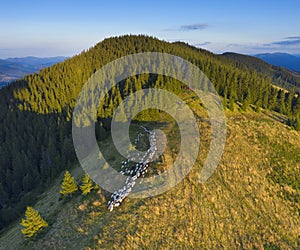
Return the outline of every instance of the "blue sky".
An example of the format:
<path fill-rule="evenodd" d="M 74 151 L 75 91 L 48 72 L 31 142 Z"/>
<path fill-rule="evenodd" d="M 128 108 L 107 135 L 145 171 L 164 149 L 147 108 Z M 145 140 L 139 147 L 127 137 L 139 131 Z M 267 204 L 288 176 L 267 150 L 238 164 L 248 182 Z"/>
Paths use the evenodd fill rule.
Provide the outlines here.
<path fill-rule="evenodd" d="M 300 54 L 300 1 L 294 0 L 277 1 L 257 0 L 248 1 L 244 0 L 230 0 L 216 1 L 212 0 L 198 1 L 169 1 L 165 0 L 157 1 L 132 1 L 60 0 L 44 1 L 0 0 L 0 58 L 23 56 L 55 56 L 60 55 L 71 56 L 81 52 L 107 37 L 125 34 L 148 34 L 169 41 L 183 41 L 219 53 L 231 51 L 249 54 L 268 52 L 286 52 L 294 54 Z"/>

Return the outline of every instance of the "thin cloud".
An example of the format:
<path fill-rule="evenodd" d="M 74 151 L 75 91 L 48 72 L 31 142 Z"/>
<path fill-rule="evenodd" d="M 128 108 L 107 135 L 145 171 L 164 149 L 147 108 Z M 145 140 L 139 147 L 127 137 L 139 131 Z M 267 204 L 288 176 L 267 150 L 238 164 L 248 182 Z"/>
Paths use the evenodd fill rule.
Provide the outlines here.
<path fill-rule="evenodd" d="M 204 43 L 198 43 L 193 45 L 197 47 L 204 46 L 211 44 L 211 42 L 202 42 Z"/>
<path fill-rule="evenodd" d="M 165 30 L 163 31 L 193 31 L 206 29 L 209 25 L 205 23 L 199 23 L 195 24 L 181 25 L 180 27 L 176 28 L 163 29 Z"/>
<path fill-rule="evenodd" d="M 300 45 L 300 36 L 290 36 L 292 37 L 287 37 L 280 41 L 275 41 L 271 43 L 265 44 L 264 45 L 268 47 L 269 46 L 277 45 L 282 46 L 295 46 Z"/>
<path fill-rule="evenodd" d="M 203 23 L 200 23 L 196 24 L 182 25 L 180 28 L 180 30 L 185 31 L 200 30 L 206 29 L 208 26 L 207 24 Z"/>
<path fill-rule="evenodd" d="M 278 45 L 300 45 L 300 39 L 290 39 L 292 40 L 288 40 L 282 41 L 274 42 L 271 44 Z"/>
<path fill-rule="evenodd" d="M 284 38 L 287 39 L 292 40 L 296 39 L 300 39 L 300 36 L 291 36 L 289 37 Z"/>

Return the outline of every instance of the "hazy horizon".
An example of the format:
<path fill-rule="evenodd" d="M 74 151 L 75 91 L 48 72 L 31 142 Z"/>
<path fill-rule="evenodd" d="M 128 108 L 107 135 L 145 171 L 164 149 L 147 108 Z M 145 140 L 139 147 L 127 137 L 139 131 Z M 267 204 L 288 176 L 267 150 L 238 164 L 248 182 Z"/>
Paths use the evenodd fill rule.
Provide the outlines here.
<path fill-rule="evenodd" d="M 46 56 L 41 56 L 33 54 L 16 55 L 7 57 L 1 57 L 1 54 L 0 56 L 0 60 L 14 59 L 21 58 L 28 58 L 33 57 L 42 59 L 43 58 L 52 58 L 59 57 L 70 58 L 79 54 L 86 49 L 83 48 L 82 50 L 77 52 L 73 54 L 57 54 Z M 300 53 L 296 53 L 277 51 L 271 52 L 265 51 L 267 52 L 262 51 L 257 53 L 246 53 L 235 51 L 230 50 L 226 51 L 219 52 L 215 52 L 212 50 L 205 48 L 202 46 L 198 46 L 194 44 L 187 43 L 198 48 L 201 48 L 209 51 L 216 54 L 231 53 L 236 53 L 253 56 L 261 54 L 288 54 L 293 56 L 300 57 Z M 103 40 L 108 38 L 110 37 L 105 37 L 105 38 L 99 41 L 99 43 L 103 41 Z M 89 48 L 96 45 L 98 43 L 96 43 L 91 46 L 87 47 Z M 1 48 L 0 50 L 1 52 Z"/>
<path fill-rule="evenodd" d="M 0 58 L 34 56 L 38 57 L 67 56 L 72 56 L 94 45 L 105 38 L 127 34 L 147 34 L 169 42 L 178 41 L 183 41 L 219 54 L 228 51 L 246 54 L 253 54 L 275 52 L 283 52 L 293 54 L 300 54 L 300 35 L 298 31 L 300 20 L 298 13 L 300 2 L 275 0 L 271 3 L 255 0 L 251 2 L 246 2 L 230 0 L 225 2 L 217 0 L 209 1 L 182 1 L 162 2 L 154 1 L 150 3 L 141 2 L 137 4 L 131 1 L 124 2 L 120 1 L 106 2 L 91 1 L 87 2 L 69 0 L 45 2 L 13 0 L 0 3 L 0 8 L 4 10 L 0 17 L 1 22 L 0 49 Z"/>

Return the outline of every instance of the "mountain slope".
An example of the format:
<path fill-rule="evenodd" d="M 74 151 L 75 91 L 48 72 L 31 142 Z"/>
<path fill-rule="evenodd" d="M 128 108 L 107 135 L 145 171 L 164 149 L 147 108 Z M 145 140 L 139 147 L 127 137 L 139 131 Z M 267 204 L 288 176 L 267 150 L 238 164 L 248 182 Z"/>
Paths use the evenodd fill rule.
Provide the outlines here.
<path fill-rule="evenodd" d="M 40 69 L 52 66 L 53 64 L 61 62 L 65 60 L 67 58 L 63 57 L 55 57 L 45 58 L 29 57 L 25 57 L 23 58 L 16 58 L 0 59 L 0 86 L 6 85 L 8 83 L 12 81 L 23 77 L 27 74 L 31 74 L 39 71 Z"/>
<path fill-rule="evenodd" d="M 283 91 L 273 87 L 272 82 L 268 74 L 251 70 L 234 60 L 215 55 L 207 51 L 196 48 L 183 43 L 168 43 L 152 37 L 141 36 L 125 36 L 106 39 L 95 46 L 77 56 L 28 76 L 11 84 L 0 91 L 0 203 L 0 228 L 4 228 L 21 215 L 27 205 L 33 204 L 48 187 L 65 169 L 69 169 L 76 163 L 76 159 L 71 136 L 71 118 L 76 99 L 82 87 L 92 74 L 102 66 L 111 61 L 126 55 L 146 51 L 163 52 L 179 56 L 197 65 L 210 79 L 218 92 L 223 98 L 224 108 L 232 109 L 236 102 L 243 110 L 254 109 L 258 111 L 267 109 L 277 111 L 292 125 L 296 128 L 300 128 L 300 98 L 292 92 Z M 186 88 L 180 83 L 171 78 L 150 74 L 144 75 L 134 76 L 123 81 L 109 93 L 105 95 L 105 101 L 103 107 L 99 108 L 96 130 L 96 135 L 104 135 L 109 134 L 109 123 L 113 112 L 120 102 L 131 93 L 139 89 L 151 87 L 164 88 L 181 96 Z"/>
<path fill-rule="evenodd" d="M 265 74 L 272 78 L 273 83 L 276 85 L 290 90 L 294 88 L 298 92 L 300 93 L 300 75 L 296 73 L 282 67 L 274 66 L 270 64 L 259 58 L 252 56 L 245 55 L 234 53 L 225 53 L 220 56 L 231 59 L 232 59 L 236 62 L 237 66 L 243 65 L 249 69 Z"/>
<path fill-rule="evenodd" d="M 270 64 L 287 68 L 291 70 L 291 71 L 295 71 L 300 72 L 300 57 L 295 56 L 290 54 L 284 53 L 264 53 L 262 54 L 256 54 L 255 57 L 259 58 L 265 61 Z"/>
<path fill-rule="evenodd" d="M 172 249 L 176 248 L 191 249 L 268 249 L 272 246 L 276 249 L 299 249 L 300 221 L 299 212 L 300 206 L 299 199 L 289 199 L 290 196 L 299 197 L 300 188 L 294 189 L 291 184 L 278 183 L 272 179 L 277 166 L 283 166 L 288 175 L 300 178 L 300 157 L 287 158 L 288 155 L 293 155 L 300 150 L 300 134 L 270 117 L 266 114 L 231 112 L 227 112 L 228 135 L 225 151 L 219 166 L 207 183 L 202 184 L 198 181 L 206 150 L 210 140 L 209 125 L 198 119 L 202 134 L 201 143 L 202 152 L 199 157 L 198 161 L 188 176 L 178 185 L 162 195 L 145 199 L 126 199 L 121 206 L 110 213 L 106 207 L 109 195 L 102 191 L 84 197 L 77 194 L 68 202 L 59 201 L 59 179 L 35 206 L 50 222 L 50 228 L 34 241 L 30 242 L 23 240 L 18 224 L 0 237 L 3 249 L 51 249 L 55 247 L 61 249 Z M 72 173 L 79 179 L 82 174 L 79 169 L 74 169 Z M 102 141 L 106 145 L 110 145 L 111 141 Z M 51 207 L 47 206 L 51 202 Z"/>

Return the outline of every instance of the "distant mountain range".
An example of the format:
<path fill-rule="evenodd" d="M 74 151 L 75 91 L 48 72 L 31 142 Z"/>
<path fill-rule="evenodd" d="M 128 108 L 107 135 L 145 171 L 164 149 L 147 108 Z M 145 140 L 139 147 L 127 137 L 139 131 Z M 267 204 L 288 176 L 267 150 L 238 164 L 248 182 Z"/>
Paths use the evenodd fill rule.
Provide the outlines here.
<path fill-rule="evenodd" d="M 53 65 L 54 64 L 64 61 L 67 57 L 62 57 L 60 56 L 58 57 L 41 58 L 35 57 L 12 58 L 4 59 L 0 59 L 0 88 L 6 85 L 10 82 L 20 78 L 24 77 L 24 75 L 34 73 L 39 71 L 40 69 L 48 67 Z"/>
<path fill-rule="evenodd" d="M 300 55 L 293 55 L 285 53 L 262 53 L 264 54 L 260 54 L 254 55 L 254 56 L 263 60 L 266 62 L 276 66 L 281 66 L 289 69 L 293 71 L 298 71 L 296 72 L 300 73 Z"/>

